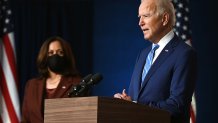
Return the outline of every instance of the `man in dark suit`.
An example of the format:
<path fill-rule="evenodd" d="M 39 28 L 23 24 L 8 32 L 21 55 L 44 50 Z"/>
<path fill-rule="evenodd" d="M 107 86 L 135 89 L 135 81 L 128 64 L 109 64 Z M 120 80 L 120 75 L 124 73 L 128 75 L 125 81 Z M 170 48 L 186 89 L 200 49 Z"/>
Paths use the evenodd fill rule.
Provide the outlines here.
<path fill-rule="evenodd" d="M 183 41 L 177 37 L 173 31 L 173 27 L 175 24 L 175 13 L 173 5 L 170 0 L 142 0 L 142 1 L 139 7 L 139 25 L 144 33 L 144 38 L 152 43 L 153 45 L 141 51 L 137 59 L 135 67 L 133 72 L 128 94 L 125 93 L 125 89 L 122 93 L 115 94 L 114 97 L 147 105 L 168 111 L 172 116 L 172 122 L 181 123 L 189 123 L 190 114 L 189 112 L 191 100 L 195 85 L 197 73 L 197 57 L 196 53 L 193 48 L 188 45 Z"/>

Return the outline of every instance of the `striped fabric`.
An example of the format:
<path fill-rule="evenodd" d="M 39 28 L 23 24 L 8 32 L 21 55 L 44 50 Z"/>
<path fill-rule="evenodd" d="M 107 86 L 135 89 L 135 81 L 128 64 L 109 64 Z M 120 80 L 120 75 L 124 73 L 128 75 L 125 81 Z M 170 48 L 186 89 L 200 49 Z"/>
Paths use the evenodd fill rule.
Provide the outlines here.
<path fill-rule="evenodd" d="M 20 112 L 19 96 L 18 91 L 18 82 L 16 70 L 16 59 L 15 44 L 13 30 L 13 26 L 11 22 L 11 16 L 12 12 L 10 8 L 9 9 L 9 4 L 8 0 L 0 0 L 0 113 L 1 111 L 0 123 L 18 123 L 21 121 Z"/>

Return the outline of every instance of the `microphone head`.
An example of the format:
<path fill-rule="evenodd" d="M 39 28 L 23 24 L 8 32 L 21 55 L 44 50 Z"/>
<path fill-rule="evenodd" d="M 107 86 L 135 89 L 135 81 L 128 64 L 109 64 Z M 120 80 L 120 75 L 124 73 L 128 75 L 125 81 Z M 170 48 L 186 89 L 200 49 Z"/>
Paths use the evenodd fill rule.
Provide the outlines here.
<path fill-rule="evenodd" d="M 68 94 L 69 97 L 74 96 L 78 96 L 83 93 L 89 89 L 91 85 L 94 85 L 100 82 L 103 78 L 103 76 L 99 73 L 97 73 L 93 75 L 91 74 L 88 75 L 82 79 L 80 84 L 72 87 L 70 90 L 70 92 Z"/>
<path fill-rule="evenodd" d="M 82 83 L 86 83 L 91 79 L 92 75 L 93 74 L 89 74 L 83 78 L 81 82 Z"/>
<path fill-rule="evenodd" d="M 99 83 L 103 78 L 103 76 L 99 73 L 97 73 L 93 75 L 90 80 L 87 84 L 90 85 L 94 85 Z"/>
<path fill-rule="evenodd" d="M 88 82 L 89 82 L 92 76 L 92 74 L 89 74 L 83 78 L 80 83 L 81 84 L 75 85 L 77 86 L 72 86 L 68 94 L 69 97 L 73 96 L 71 95 L 77 96 L 77 94 L 81 89 L 86 87 L 87 83 Z"/>

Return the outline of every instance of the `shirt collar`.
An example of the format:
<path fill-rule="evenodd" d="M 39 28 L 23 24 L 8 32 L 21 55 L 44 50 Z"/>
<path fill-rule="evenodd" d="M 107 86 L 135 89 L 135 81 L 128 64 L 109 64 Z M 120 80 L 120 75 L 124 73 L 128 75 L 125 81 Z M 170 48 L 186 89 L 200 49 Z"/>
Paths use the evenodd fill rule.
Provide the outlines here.
<path fill-rule="evenodd" d="M 174 36 L 174 33 L 172 29 L 171 31 L 166 34 L 162 39 L 161 37 L 161 40 L 157 43 L 159 46 L 164 48 L 170 41 Z M 152 45 L 154 45 L 153 43 Z"/>
<path fill-rule="evenodd" d="M 155 52 L 154 58 L 153 61 L 154 62 L 164 48 L 170 41 L 174 36 L 175 35 L 172 29 L 171 31 L 166 34 L 157 44 L 159 45 L 159 47 Z M 152 46 L 154 45 L 156 44 L 152 44 Z"/>

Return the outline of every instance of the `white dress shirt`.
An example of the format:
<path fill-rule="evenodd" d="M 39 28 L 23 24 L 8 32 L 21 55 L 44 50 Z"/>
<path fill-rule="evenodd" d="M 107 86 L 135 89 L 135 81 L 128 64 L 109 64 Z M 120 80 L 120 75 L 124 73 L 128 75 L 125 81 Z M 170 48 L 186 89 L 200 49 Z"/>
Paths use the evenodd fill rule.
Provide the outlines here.
<path fill-rule="evenodd" d="M 164 36 L 157 44 L 159 45 L 159 47 L 155 52 L 155 53 L 152 63 L 152 65 L 157 58 L 166 45 L 167 45 L 174 36 L 174 33 L 172 29 L 171 31 Z M 152 45 L 154 45 L 153 43 Z"/>

